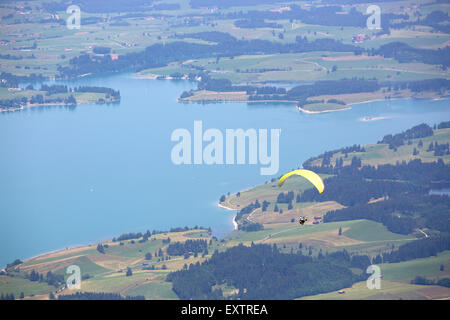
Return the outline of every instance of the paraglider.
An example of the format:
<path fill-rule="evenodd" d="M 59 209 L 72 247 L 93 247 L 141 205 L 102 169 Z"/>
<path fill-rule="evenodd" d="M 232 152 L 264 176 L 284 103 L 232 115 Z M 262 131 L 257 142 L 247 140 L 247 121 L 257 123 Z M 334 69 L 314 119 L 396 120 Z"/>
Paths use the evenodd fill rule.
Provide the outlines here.
<path fill-rule="evenodd" d="M 302 216 L 301 218 L 300 216 L 299 222 L 301 225 L 305 225 L 304 224 L 308 219 L 307 218 Z"/>
<path fill-rule="evenodd" d="M 323 180 L 320 178 L 321 177 L 312 171 L 304 169 L 299 169 L 290 172 L 284 175 L 280 178 L 278 182 L 278 186 L 281 187 L 288 178 L 294 175 L 299 175 L 305 178 L 315 186 L 319 193 L 322 193 L 324 190 L 324 185 Z M 309 219 L 305 218 L 307 217 L 301 216 L 299 220 L 299 224 L 303 226 L 306 222 Z"/>
<path fill-rule="evenodd" d="M 293 175 L 298 175 L 302 176 L 312 183 L 321 194 L 324 190 L 324 185 L 323 180 L 320 178 L 321 177 L 312 171 L 304 169 L 299 169 L 290 172 L 284 175 L 280 178 L 278 182 L 278 186 L 281 187 L 287 179 Z"/>

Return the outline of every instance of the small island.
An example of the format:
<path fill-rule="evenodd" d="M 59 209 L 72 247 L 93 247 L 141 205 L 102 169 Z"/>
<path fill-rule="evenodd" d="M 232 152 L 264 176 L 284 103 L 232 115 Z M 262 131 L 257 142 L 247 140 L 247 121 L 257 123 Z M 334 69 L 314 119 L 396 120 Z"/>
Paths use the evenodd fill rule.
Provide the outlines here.
<path fill-rule="evenodd" d="M 346 110 L 351 109 L 350 105 L 383 100 L 412 99 L 435 99 L 437 95 L 441 98 L 447 97 L 450 91 L 450 80 L 444 79 L 433 79 L 405 81 L 400 84 L 394 84 L 373 79 L 356 78 L 336 80 L 327 80 L 317 81 L 311 84 L 306 84 L 295 86 L 289 89 L 277 86 L 262 84 L 235 85 L 228 79 L 212 79 L 209 74 L 200 74 L 190 79 L 198 82 L 198 89 L 182 92 L 178 102 L 190 103 L 233 102 L 262 103 L 286 103 L 295 104 L 298 110 L 307 114 L 314 114 Z"/>

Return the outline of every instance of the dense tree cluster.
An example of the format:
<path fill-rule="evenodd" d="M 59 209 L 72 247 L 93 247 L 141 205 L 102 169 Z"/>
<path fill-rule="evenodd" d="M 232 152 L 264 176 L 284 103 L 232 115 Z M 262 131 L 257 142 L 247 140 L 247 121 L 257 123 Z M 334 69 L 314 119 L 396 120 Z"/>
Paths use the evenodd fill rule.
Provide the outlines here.
<path fill-rule="evenodd" d="M 265 10 L 250 10 L 235 12 L 221 13 L 217 13 L 210 15 L 216 19 L 243 19 L 253 21 L 260 21 L 265 19 L 270 20 L 299 20 L 303 23 L 312 25 L 335 26 L 344 27 L 342 26 L 362 27 L 366 26 L 367 15 L 353 8 L 349 11 L 333 2 L 332 5 L 312 7 L 305 9 L 298 5 L 293 4 L 289 4 L 290 10 L 285 10 L 280 12 Z M 382 13 L 382 25 L 383 29 L 388 29 L 394 19 L 397 22 L 403 20 L 408 20 L 409 16 L 406 14 L 388 14 Z M 199 5 L 200 1 L 204 6 L 209 6 L 228 7 L 230 2 L 236 1 L 226 1 L 226 6 L 223 1 L 213 0 L 192 0 L 190 5 Z M 245 6 L 250 2 L 251 5 L 256 4 L 251 1 L 237 1 L 235 6 Z M 255 25 L 256 28 L 261 26 Z"/>
<path fill-rule="evenodd" d="M 109 54 L 111 52 L 111 48 L 110 47 L 96 46 L 93 48 L 93 52 L 96 54 Z"/>
<path fill-rule="evenodd" d="M 427 151 L 433 151 L 433 155 L 436 156 L 442 156 L 450 154 L 450 152 L 449 143 L 445 143 L 439 144 L 436 140 L 434 143 L 430 142 L 428 149 L 427 147 Z"/>
<path fill-rule="evenodd" d="M 256 28 L 284 28 L 282 27 L 284 26 L 274 22 L 268 22 L 263 19 L 256 19 L 252 18 L 254 19 L 244 19 L 236 20 L 234 23 L 235 26 L 239 28 L 251 28 L 249 29 Z"/>
<path fill-rule="evenodd" d="M 300 202 L 323 201 L 336 201 L 346 206 L 352 206 L 358 204 L 362 204 L 366 203 L 372 199 L 376 199 L 384 197 L 392 197 L 403 193 L 414 192 L 420 192 L 424 193 L 429 190 L 406 182 L 386 181 L 384 179 L 370 180 L 367 179 L 363 176 L 338 176 L 326 179 L 325 183 L 326 187 L 326 193 L 319 194 L 316 189 L 306 189 L 300 196 Z"/>
<path fill-rule="evenodd" d="M 86 0 L 77 0 L 76 3 L 80 7 L 82 12 L 95 13 L 108 13 L 117 12 L 121 13 L 126 12 L 136 12 L 149 10 L 154 0 L 130 0 L 125 2 L 121 0 L 98 0 L 94 1 Z M 45 2 L 41 5 L 45 8 L 45 10 L 53 13 L 57 13 L 59 11 L 65 11 L 71 2 L 69 1 L 62 0 L 60 1 Z"/>
<path fill-rule="evenodd" d="M 173 289 L 181 299 L 223 299 L 223 292 L 219 289 L 212 289 L 214 285 L 228 284 L 238 289 L 238 293 L 232 295 L 230 299 L 291 299 L 304 296 L 327 292 L 350 286 L 359 279 L 348 268 L 334 262 L 334 258 L 323 257 L 316 259 L 298 253 L 287 254 L 279 252 L 276 246 L 262 245 L 253 245 L 249 247 L 239 245 L 220 253 L 216 251 L 211 258 L 202 264 L 191 264 L 188 269 L 175 272 L 168 274 L 167 281 L 173 282 Z"/>
<path fill-rule="evenodd" d="M 362 166 L 361 160 L 354 156 L 349 166 L 343 166 L 342 158 L 337 158 L 335 166 L 331 165 L 330 160 L 336 152 L 362 152 L 362 147 L 354 146 L 350 148 L 344 148 L 322 154 L 323 161 L 321 166 L 311 166 L 318 157 L 309 159 L 303 164 L 304 168 L 320 173 L 325 173 L 335 175 L 325 180 L 326 192 L 319 195 L 317 191 L 312 188 L 305 191 L 297 196 L 296 202 L 325 201 L 336 201 L 348 207 L 328 212 L 324 215 L 324 222 L 364 219 L 374 220 L 383 224 L 392 232 L 404 234 L 412 233 L 416 228 L 425 227 L 442 232 L 450 232 L 450 222 L 447 217 L 450 209 L 450 200 L 448 196 L 436 196 L 428 194 L 430 189 L 447 188 L 450 184 L 450 164 L 446 164 L 440 159 L 434 162 L 423 162 L 419 159 L 394 164 L 387 164 L 375 166 L 366 165 Z M 433 136 L 433 129 L 424 123 L 398 134 L 385 136 L 379 143 L 386 143 L 397 147 L 413 139 Z M 436 156 L 448 154 L 449 149 L 448 145 L 435 142 L 428 145 L 428 151 L 434 151 Z M 438 127 L 445 127 L 447 122 L 442 122 Z M 382 199 L 385 201 L 369 202 L 374 199 Z"/>
<path fill-rule="evenodd" d="M 106 98 L 110 98 L 111 97 L 115 99 L 116 100 L 120 100 L 120 92 L 119 90 L 115 90 L 111 88 L 104 87 L 90 86 L 82 86 L 73 88 L 74 93 L 75 92 L 85 92 L 102 93 L 106 94 Z"/>
<path fill-rule="evenodd" d="M 450 278 L 443 278 L 436 281 L 436 280 L 427 279 L 427 278 L 421 276 L 417 276 L 409 283 L 419 285 L 436 285 L 443 286 L 449 288 L 450 288 Z"/>
<path fill-rule="evenodd" d="M 25 276 L 28 280 L 35 282 L 45 282 L 52 286 L 57 287 L 64 283 L 64 276 L 65 275 L 52 273 L 51 271 L 48 271 L 46 275 L 44 277 L 44 274 L 38 272 L 33 269 L 30 273 Z"/>
<path fill-rule="evenodd" d="M 416 25 L 421 26 L 427 26 L 431 27 L 436 31 L 446 33 L 450 33 L 450 26 L 444 22 L 447 22 L 449 18 L 448 13 L 436 10 L 429 13 L 424 19 L 419 16 L 417 21 L 405 21 L 390 23 L 390 27 L 394 29 L 400 29 L 414 26 Z"/>
<path fill-rule="evenodd" d="M 250 204 L 242 208 L 237 214 L 237 215 L 236 219 L 240 219 L 244 214 L 249 214 L 256 209 L 261 207 L 261 205 L 257 199 L 254 203 L 250 203 Z"/>
<path fill-rule="evenodd" d="M 13 74 L 5 72 L 0 73 L 0 87 L 9 88 L 17 88 L 19 85 L 19 83 L 28 82 L 40 82 L 45 80 L 45 78 L 41 75 L 31 74 L 28 76 L 13 75 Z"/>
<path fill-rule="evenodd" d="M 428 191 L 432 188 L 446 187 L 450 180 L 450 166 L 440 161 L 428 163 L 422 163 L 420 158 L 409 162 L 396 165 L 385 164 L 377 167 L 365 166 L 359 169 L 349 166 L 332 170 L 330 171 L 339 174 L 326 180 L 327 192 L 319 195 L 315 189 L 307 189 L 298 197 L 301 202 L 318 201 L 336 201 L 349 207 L 329 212 L 324 216 L 324 222 L 338 221 L 358 219 L 368 219 L 383 223 L 390 231 L 405 234 L 411 233 L 417 227 L 424 226 L 441 231 L 450 232 L 448 213 L 450 206 L 450 200 L 445 196 L 428 196 Z M 383 197 L 386 201 L 367 203 L 372 199 L 378 199 Z"/>
<path fill-rule="evenodd" d="M 441 65 L 445 69 L 450 66 L 450 45 L 442 49 L 440 48 L 436 50 L 415 48 L 407 44 L 400 42 L 392 42 L 387 44 L 383 45 L 378 49 L 372 49 L 373 54 L 381 55 L 387 58 L 393 58 L 401 63 L 420 62 L 428 64 L 432 64 Z"/>
<path fill-rule="evenodd" d="M 373 204 L 360 204 L 345 208 L 328 212 L 324 215 L 323 220 L 325 222 L 343 221 L 348 220 L 365 219 L 372 220 L 383 224 L 392 232 L 403 234 L 410 234 L 415 229 L 416 224 L 412 214 L 414 207 L 409 204 L 404 203 L 404 197 L 399 197 L 397 198 L 389 199 L 385 201 L 372 203 Z"/>
<path fill-rule="evenodd" d="M 262 244 L 249 247 L 239 245 L 220 253 L 216 251 L 211 258 L 203 263 L 192 264 L 180 271 L 173 272 L 168 275 L 167 280 L 173 283 L 173 289 L 181 299 L 221 299 L 225 298 L 221 289 L 216 287 L 224 284 L 235 287 L 239 292 L 226 298 L 233 299 L 287 299 L 327 292 L 350 286 L 353 282 L 365 280 L 363 271 L 359 277 L 352 273 L 349 268 L 355 268 L 365 271 L 370 264 L 392 263 L 433 256 L 440 252 L 450 249 L 450 236 L 433 236 L 401 245 L 398 249 L 383 253 L 373 258 L 366 255 L 350 254 L 345 250 L 322 254 L 321 251 L 315 259 L 301 254 L 303 246 L 299 243 L 299 251 L 295 253 L 281 253 L 276 247 Z M 444 280 L 437 285 L 447 285 L 448 281 Z"/>
<path fill-rule="evenodd" d="M 377 143 L 380 144 L 388 144 L 390 149 L 393 149 L 405 144 L 404 142 L 412 139 L 428 137 L 433 135 L 433 129 L 428 125 L 424 123 L 413 127 L 401 133 L 393 135 L 391 134 L 384 136 L 382 140 Z"/>
<path fill-rule="evenodd" d="M 245 219 L 238 225 L 238 229 L 244 231 L 248 232 L 252 232 L 259 231 L 264 229 L 264 227 L 262 224 L 254 222 L 248 221 L 250 220 Z"/>
<path fill-rule="evenodd" d="M 120 241 L 128 240 L 133 239 L 138 239 L 142 237 L 143 237 L 144 234 L 140 232 L 135 233 L 131 232 L 132 233 L 124 233 L 117 237 L 112 239 L 113 242 Z M 149 231 L 146 232 L 149 233 Z"/>
<path fill-rule="evenodd" d="M 232 57 L 245 54 L 276 53 L 287 53 L 321 51 L 351 52 L 362 51 L 358 47 L 340 42 L 333 39 L 326 38 L 309 41 L 305 38 L 299 38 L 295 43 L 283 43 L 257 39 L 253 40 L 230 40 L 229 38 L 221 43 L 221 38 L 217 38 L 217 44 L 202 44 L 177 41 L 171 42 L 164 45 L 157 43 L 148 47 L 143 51 L 121 55 L 114 61 L 109 55 L 101 56 L 83 54 L 70 60 L 68 66 L 58 68 L 61 77 L 72 77 L 83 74 L 124 71 L 132 69 L 138 71 L 143 69 L 163 66 L 170 62 L 209 57 L 218 57 L 227 56 Z"/>
<path fill-rule="evenodd" d="M 45 91 L 45 95 L 50 95 L 62 93 L 68 93 L 69 91 L 67 85 L 50 85 L 42 84 L 40 90 L 41 91 Z"/>
<path fill-rule="evenodd" d="M 0 300 L 15 300 L 15 297 L 13 293 L 10 294 L 8 293 L 5 294 L 1 293 L 0 298 Z"/>
<path fill-rule="evenodd" d="M 440 122 L 442 123 L 438 124 L 437 129 L 439 129 L 450 128 L 450 121 L 446 121 L 444 122 Z"/>
<path fill-rule="evenodd" d="M 274 2 L 270 0 L 248 0 L 244 1 L 238 0 L 230 0 L 226 1 L 216 0 L 190 0 L 189 4 L 193 8 L 201 8 L 205 7 L 214 8 L 214 7 L 221 8 L 227 8 L 237 6 L 248 6 L 264 4 L 271 4 Z M 282 0 L 278 2 L 288 2 L 288 0 Z"/>
<path fill-rule="evenodd" d="M 267 95 L 254 94 L 249 97 L 250 100 L 265 100 L 269 99 L 274 100 L 292 100 L 297 101 L 301 104 L 305 104 L 313 102 L 305 100 L 309 97 L 318 96 L 328 94 L 344 94 L 348 93 L 371 92 L 378 91 L 381 87 L 377 80 L 371 80 L 352 78 L 353 79 L 329 80 L 316 81 L 314 84 L 298 85 L 285 92 L 282 90 L 273 90 L 277 94 Z"/>
<path fill-rule="evenodd" d="M 321 158 L 322 160 L 322 166 L 329 166 L 330 164 L 331 159 L 335 153 L 339 153 L 339 152 L 347 155 L 348 153 L 357 152 L 365 152 L 365 148 L 355 144 L 355 145 L 351 146 L 324 152 L 325 153 L 318 155 L 320 156 L 313 157 L 307 160 L 303 163 L 303 167 L 305 168 L 312 167 L 312 162 L 316 160 Z"/>
<path fill-rule="evenodd" d="M 411 242 L 401 245 L 398 249 L 389 253 L 383 253 L 383 261 L 393 263 L 415 259 L 428 257 L 435 256 L 440 252 L 450 249 L 450 235 L 444 235 L 442 236 L 437 236 L 433 237 L 425 238 Z"/>
<path fill-rule="evenodd" d="M 177 242 L 169 244 L 167 248 L 167 254 L 172 256 L 178 256 L 188 254 L 193 254 L 197 253 L 197 254 L 206 250 L 207 248 L 207 241 L 202 239 L 198 239 L 192 240 L 189 239 L 184 242 Z"/>
<path fill-rule="evenodd" d="M 128 240 L 133 240 L 138 239 L 142 237 L 145 241 L 153 235 L 160 234 L 164 234 L 170 232 L 183 232 L 191 230 L 202 229 L 206 229 L 210 232 L 211 232 L 211 228 L 207 228 L 200 226 L 200 227 L 196 225 L 195 227 L 190 228 L 186 226 L 184 227 L 175 227 L 171 228 L 168 230 L 153 230 L 151 233 L 148 229 L 145 233 L 139 232 L 136 233 L 132 232 L 128 233 L 124 233 L 119 236 L 112 239 L 113 242 Z"/>
<path fill-rule="evenodd" d="M 9 269 L 21 264 L 23 262 L 19 259 L 14 260 L 12 263 L 7 264 L 6 269 Z"/>
<path fill-rule="evenodd" d="M 76 105 L 77 103 L 75 98 L 71 95 L 65 98 L 57 97 L 55 98 L 45 97 L 41 94 L 37 94 L 30 97 L 31 98 L 24 97 L 12 99 L 6 99 L 0 100 L 0 108 L 12 109 L 11 110 L 20 108 L 28 104 L 36 104 L 41 105 L 39 104 L 59 103 L 67 105 Z"/>
<path fill-rule="evenodd" d="M 294 197 L 294 192 L 292 191 L 290 191 L 285 193 L 283 192 L 279 193 L 277 197 L 277 203 L 291 203 L 293 201 Z"/>
<path fill-rule="evenodd" d="M 29 104 L 57 104 L 59 103 L 67 105 L 76 105 L 77 103 L 75 97 L 71 94 L 65 97 L 58 96 L 58 94 L 67 94 L 73 92 L 89 92 L 102 93 L 106 94 L 106 99 L 120 100 L 120 92 L 110 88 L 103 87 L 81 86 L 82 87 L 69 88 L 65 85 L 50 85 L 42 84 L 39 91 L 44 91 L 44 95 L 40 93 L 33 95 L 29 98 L 24 96 L 11 99 L 4 99 L 0 100 L 0 107 L 11 109 L 20 108 Z M 34 90 L 33 85 L 28 85 L 25 90 Z M 105 102 L 104 98 L 99 100 L 98 102 Z"/>

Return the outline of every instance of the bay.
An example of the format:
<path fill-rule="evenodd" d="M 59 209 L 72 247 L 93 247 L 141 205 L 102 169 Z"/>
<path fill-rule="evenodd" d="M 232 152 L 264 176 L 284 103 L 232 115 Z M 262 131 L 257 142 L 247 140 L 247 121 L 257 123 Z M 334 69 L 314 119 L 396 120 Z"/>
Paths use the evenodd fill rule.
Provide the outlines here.
<path fill-rule="evenodd" d="M 110 105 L 80 105 L 74 108 L 64 107 L 41 107 L 0 114 L 0 267 L 18 258 L 23 259 L 48 251 L 109 239 L 122 233 L 152 230 L 165 230 L 173 227 L 198 225 L 212 228 L 215 235 L 224 236 L 233 229 L 232 218 L 234 213 L 217 207 L 218 197 L 229 192 L 235 192 L 274 178 L 260 175 L 260 165 L 174 165 L 171 160 L 171 149 L 176 144 L 169 139 L 174 129 L 183 128 L 193 131 L 194 120 L 202 120 L 204 129 L 217 128 L 223 132 L 227 129 L 281 129 L 280 144 L 280 170 L 274 177 L 300 165 L 305 160 L 326 151 L 354 144 L 376 143 L 386 134 L 399 132 L 423 122 L 431 125 L 450 119 L 450 105 L 448 101 L 412 100 L 382 101 L 353 105 L 350 110 L 319 114 L 303 114 L 290 104 L 234 103 L 202 104 L 181 104 L 176 101 L 181 92 L 195 88 L 197 84 L 186 81 L 178 81 L 139 79 L 130 74 L 113 74 L 61 82 L 70 86 L 105 86 L 121 91 L 121 103 Z M 364 118 L 381 118 L 375 121 L 360 121 Z"/>

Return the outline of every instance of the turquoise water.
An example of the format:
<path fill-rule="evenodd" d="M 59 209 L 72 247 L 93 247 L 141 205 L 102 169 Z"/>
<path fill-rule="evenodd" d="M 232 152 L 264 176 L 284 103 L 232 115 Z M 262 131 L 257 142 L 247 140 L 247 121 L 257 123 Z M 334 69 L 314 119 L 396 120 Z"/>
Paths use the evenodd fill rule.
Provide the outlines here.
<path fill-rule="evenodd" d="M 272 177 L 260 176 L 260 165 L 189 165 L 176 166 L 171 162 L 170 152 L 175 143 L 170 141 L 171 132 L 178 127 L 193 131 L 193 120 L 202 120 L 204 129 L 213 128 L 221 129 L 281 128 L 280 149 L 280 173 L 296 167 L 308 158 L 328 150 L 355 144 L 376 143 L 384 134 L 399 132 L 422 122 L 431 124 L 450 119 L 450 105 L 448 101 L 425 101 L 408 100 L 362 104 L 341 112 L 312 115 L 302 114 L 293 105 L 229 103 L 215 104 L 179 104 L 176 100 L 182 91 L 194 88 L 196 84 L 185 81 L 165 81 L 136 79 L 128 73 L 97 78 L 86 78 L 65 82 L 71 85 L 90 85 L 105 86 L 120 90 L 123 99 L 118 105 L 81 105 L 74 108 L 61 107 L 35 108 L 0 115 L 0 266 L 17 258 L 24 259 L 37 254 L 79 244 L 93 243 L 127 232 L 133 232 L 174 227 L 199 225 L 212 227 L 216 235 L 222 236 L 232 230 L 232 212 L 217 207 L 217 201 L 222 194 L 233 192 L 267 181 Z M 364 122 L 359 120 L 363 117 L 388 117 L 383 120 Z"/>

